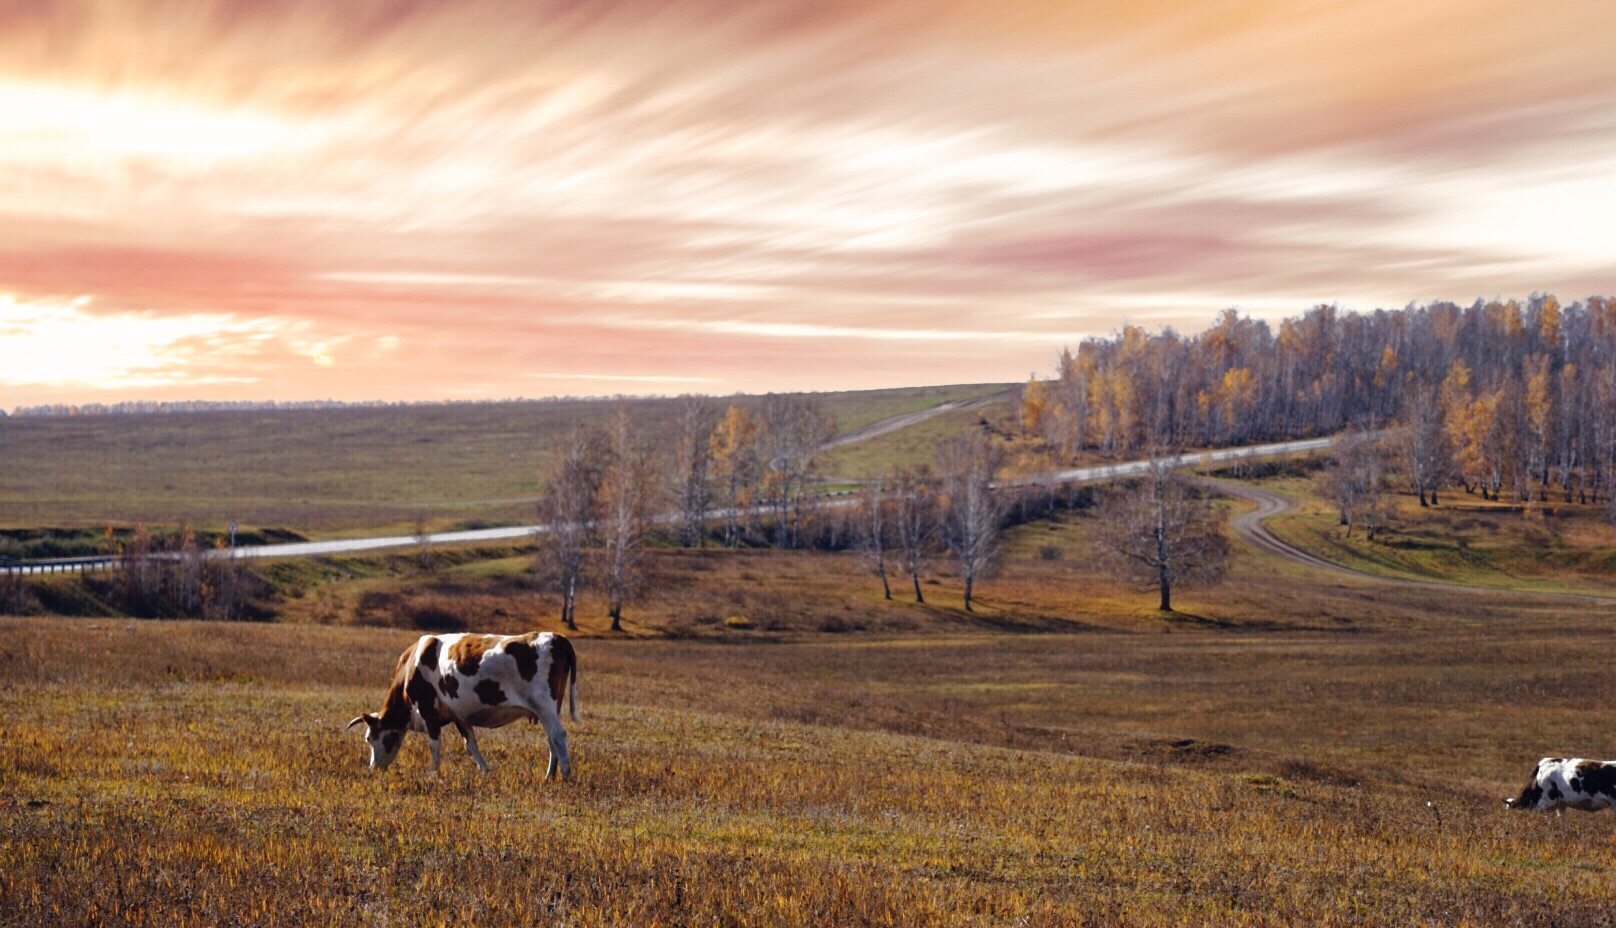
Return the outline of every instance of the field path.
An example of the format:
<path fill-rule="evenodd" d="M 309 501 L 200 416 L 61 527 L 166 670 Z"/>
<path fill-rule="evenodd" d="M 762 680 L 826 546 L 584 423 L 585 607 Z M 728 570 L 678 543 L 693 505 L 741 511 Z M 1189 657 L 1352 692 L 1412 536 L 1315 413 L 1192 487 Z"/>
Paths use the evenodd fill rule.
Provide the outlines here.
<path fill-rule="evenodd" d="M 835 436 L 820 445 L 818 450 L 824 451 L 860 442 L 915 425 L 950 411 L 970 409 L 990 404 L 1010 396 L 1011 390 L 987 396 L 972 399 L 951 401 L 924 409 L 888 417 Z"/>
<path fill-rule="evenodd" d="M 1265 519 L 1295 508 L 1294 500 L 1278 493 L 1246 484 L 1200 477 L 1199 483 L 1220 493 L 1254 503 L 1257 508 L 1237 515 L 1230 520 L 1230 526 L 1238 537 L 1260 550 L 1296 563 L 1349 576 L 1397 586 L 1474 593 L 1560 598 L 1607 603 L 1616 602 L 1616 596 L 1577 593 L 1512 589 L 1393 577 L 1358 569 L 1321 558 L 1290 545 L 1273 534 L 1264 524 Z"/>

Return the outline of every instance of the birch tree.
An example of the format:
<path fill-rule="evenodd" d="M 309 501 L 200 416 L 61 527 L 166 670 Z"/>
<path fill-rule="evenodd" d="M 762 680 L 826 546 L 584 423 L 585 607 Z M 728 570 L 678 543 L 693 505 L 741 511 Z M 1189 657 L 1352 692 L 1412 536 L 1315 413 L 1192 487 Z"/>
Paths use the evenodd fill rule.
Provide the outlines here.
<path fill-rule="evenodd" d="M 993 567 L 998 551 L 998 537 L 1002 519 L 1001 502 L 993 493 L 992 483 L 1002 464 L 1004 452 L 982 431 L 957 436 L 944 443 L 938 453 L 939 472 L 942 476 L 944 535 L 949 549 L 958 562 L 964 581 L 964 609 L 972 612 L 975 586 Z"/>
<path fill-rule="evenodd" d="M 1399 446 L 1404 473 L 1418 497 L 1420 506 L 1436 505 L 1438 489 L 1448 482 L 1451 469 L 1451 456 L 1443 408 L 1432 387 L 1417 387 L 1408 401 L 1408 412 Z"/>
<path fill-rule="evenodd" d="M 586 555 L 596 535 L 600 491 L 603 478 L 604 438 L 598 431 L 578 426 L 569 435 L 553 468 L 542 495 L 539 510 L 540 520 L 544 524 L 537 566 L 562 599 L 562 621 L 569 630 L 576 630 L 576 603 L 583 581 Z"/>
<path fill-rule="evenodd" d="M 1163 462 L 1152 466 L 1139 493 L 1116 488 L 1104 496 L 1095 514 L 1091 542 L 1098 562 L 1122 582 L 1138 582 L 1159 591 L 1159 611 L 1172 612 L 1171 593 L 1176 587 L 1214 584 L 1223 578 L 1228 556 L 1228 543 L 1222 532 L 1215 508 L 1206 500 L 1196 495 L 1186 479 Z"/>
<path fill-rule="evenodd" d="M 686 547 L 699 544 L 705 538 L 706 524 L 712 498 L 713 433 L 719 417 L 716 406 L 710 398 L 698 395 L 686 395 L 678 398 L 675 410 L 675 431 L 672 452 L 671 487 L 680 514 L 680 542 Z"/>
<path fill-rule="evenodd" d="M 892 600 L 888 571 L 889 548 L 892 531 L 890 523 L 891 500 L 884 482 L 877 480 L 866 485 L 862 493 L 858 513 L 859 530 L 858 541 L 860 556 L 865 565 L 881 582 L 885 599 Z"/>
<path fill-rule="evenodd" d="M 710 442 L 713 474 L 720 492 L 724 518 L 724 545 L 733 546 L 740 542 L 742 519 L 752 500 L 752 491 L 758 479 L 759 467 L 757 439 L 760 424 L 747 408 L 737 403 L 732 403 L 713 431 Z"/>
<path fill-rule="evenodd" d="M 764 489 L 774 514 L 775 544 L 782 548 L 797 547 L 816 452 L 835 432 L 834 420 L 813 397 L 795 394 L 770 394 L 764 397 L 760 412 L 759 458 L 764 468 Z"/>
<path fill-rule="evenodd" d="M 1335 461 L 1322 477 L 1321 484 L 1323 495 L 1338 506 L 1341 525 L 1345 526 L 1349 537 L 1354 526 L 1362 524 L 1369 540 L 1389 521 L 1390 509 L 1384 486 L 1385 478 L 1384 452 L 1381 443 L 1366 433 L 1354 432 L 1339 438 L 1335 444 Z"/>
<path fill-rule="evenodd" d="M 602 468 L 598 509 L 603 562 L 601 574 L 608 600 L 608 613 L 613 631 L 621 631 L 623 606 L 637 588 L 647 529 L 652 477 L 651 454 L 636 437 L 627 407 L 619 404 L 608 426 L 605 463 Z"/>
<path fill-rule="evenodd" d="M 892 503 L 892 530 L 900 558 L 901 569 L 912 585 L 916 603 L 925 603 L 920 577 L 929 565 L 935 551 L 939 522 L 936 480 L 927 466 L 921 465 L 915 468 L 901 470 L 893 480 Z"/>

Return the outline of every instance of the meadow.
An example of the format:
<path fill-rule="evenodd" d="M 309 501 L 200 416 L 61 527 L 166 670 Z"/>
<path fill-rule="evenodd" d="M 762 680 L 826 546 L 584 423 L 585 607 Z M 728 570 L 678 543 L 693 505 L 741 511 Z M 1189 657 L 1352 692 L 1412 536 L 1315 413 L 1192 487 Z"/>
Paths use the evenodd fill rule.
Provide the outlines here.
<path fill-rule="evenodd" d="M 1083 513 L 1015 529 L 1002 573 L 983 590 L 982 613 L 965 615 L 946 570 L 928 588 L 928 605 L 885 601 L 849 557 L 784 552 L 662 552 L 656 576 L 695 576 L 631 609 L 630 634 L 612 636 L 587 602 L 577 639 L 585 720 L 571 727 L 577 775 L 570 783 L 543 782 L 543 734 L 523 724 L 481 738 L 494 772 L 484 778 L 449 738 L 443 774 L 428 779 L 420 738 L 384 776 L 365 769 L 361 739 L 341 724 L 378 704 L 396 655 L 418 632 L 295 611 L 276 624 L 223 624 L 48 617 L 0 619 L 0 922 L 10 925 L 174 924 L 961 925 L 1601 925 L 1616 912 L 1616 855 L 1607 815 L 1538 816 L 1503 809 L 1539 755 L 1609 755 L 1596 707 L 1616 696 L 1600 642 L 1610 633 L 1604 609 L 1534 596 L 1471 596 L 1330 575 L 1243 550 L 1226 585 L 1185 594 L 1181 614 L 1155 615 L 1148 596 L 1093 576 L 1080 552 Z M 331 596 L 387 591 L 402 612 L 417 594 L 464 604 L 468 621 L 512 628 L 556 628 L 542 593 L 513 586 L 521 553 L 413 569 L 407 563 L 327 566 Z"/>
<path fill-rule="evenodd" d="M 1438 506 L 1422 508 L 1410 493 L 1394 494 L 1389 527 L 1370 542 L 1360 528 L 1349 535 L 1339 524 L 1338 510 L 1318 493 L 1317 480 L 1293 477 L 1263 481 L 1263 485 L 1297 500 L 1297 508 L 1267 520 L 1268 529 L 1291 545 L 1335 563 L 1387 577 L 1452 582 L 1496 588 L 1616 596 L 1616 534 L 1606 502 L 1568 503 L 1553 493 L 1549 502 L 1534 502 L 1530 507 L 1485 500 L 1456 488 L 1442 494 Z"/>
<path fill-rule="evenodd" d="M 555 446 L 578 422 L 604 423 L 614 406 L 613 400 L 555 400 L 496 403 L 312 410 L 234 411 L 132 416 L 0 418 L 0 528 L 100 528 L 108 524 L 194 525 L 218 531 L 234 519 L 244 526 L 290 530 L 309 537 L 336 537 L 382 530 L 407 530 L 420 517 L 441 528 L 473 524 L 529 521 Z M 818 394 L 842 432 L 892 416 L 1004 391 L 1006 384 L 986 384 Z M 629 404 L 641 431 L 651 442 L 661 442 L 671 425 L 672 400 L 642 399 Z M 715 399 L 756 404 L 759 396 Z"/>
<path fill-rule="evenodd" d="M 452 745 L 442 775 L 427 779 L 419 738 L 385 776 L 364 769 L 362 743 L 342 722 L 379 701 L 393 658 L 412 636 L 393 629 L 16 619 L 1 621 L 0 892 L 8 925 L 149 924 L 662 924 L 1596 925 L 1611 918 L 1615 859 L 1606 816 L 1547 817 L 1507 812 L 1500 803 L 1539 753 L 1598 749 L 1604 738 L 1585 710 L 1612 695 L 1589 618 L 1444 628 L 1448 620 L 1355 633 L 1180 631 L 862 639 L 823 636 L 765 644 L 581 640 L 584 721 L 572 727 L 577 773 L 570 783 L 543 782 L 544 741 L 530 725 L 503 729 L 481 739 L 495 771 L 483 778 Z"/>
<path fill-rule="evenodd" d="M 1616 696 L 1604 649 L 1611 606 L 1541 595 L 1563 589 L 1596 590 L 1616 533 L 1581 508 L 1525 515 L 1450 497 L 1437 512 L 1402 506 L 1395 529 L 1373 545 L 1343 537 L 1303 467 L 1264 480 L 1302 503 L 1269 523 L 1294 544 L 1373 572 L 1527 587 L 1506 595 L 1401 586 L 1317 569 L 1239 545 L 1223 585 L 1176 592 L 1177 613 L 1158 613 L 1151 593 L 1118 585 L 1094 570 L 1087 545 L 1093 510 L 1078 508 L 1008 530 L 999 567 L 968 614 L 948 561 L 930 566 L 921 605 L 895 577 L 893 600 L 849 553 L 653 548 L 621 634 L 609 631 L 603 602 L 585 595 L 576 632 L 584 721 L 571 726 L 575 779 L 545 783 L 543 732 L 522 724 L 480 738 L 494 772 L 482 777 L 450 736 L 441 775 L 428 778 L 422 738 L 384 775 L 367 770 L 361 738 L 341 725 L 379 704 L 398 653 L 423 630 L 557 631 L 555 596 L 535 580 L 528 547 L 448 547 L 262 564 L 275 623 L 137 621 L 110 614 L 73 578 L 41 580 L 35 605 L 87 614 L 0 617 L 0 925 L 1140 925 L 1601 925 L 1616 922 L 1616 850 L 1609 815 L 1541 816 L 1504 809 L 1541 755 L 1611 756 L 1598 708 Z M 898 440 L 908 429 L 842 450 L 887 444 L 872 460 L 919 453 Z M 971 427 L 969 411 L 936 417 L 911 431 Z M 1481 567 L 1458 572 L 1446 551 L 1487 551 Z M 1576 559 L 1538 556 L 1545 538 Z M 1552 576 L 1526 577 L 1525 563 L 1552 565 Z"/>

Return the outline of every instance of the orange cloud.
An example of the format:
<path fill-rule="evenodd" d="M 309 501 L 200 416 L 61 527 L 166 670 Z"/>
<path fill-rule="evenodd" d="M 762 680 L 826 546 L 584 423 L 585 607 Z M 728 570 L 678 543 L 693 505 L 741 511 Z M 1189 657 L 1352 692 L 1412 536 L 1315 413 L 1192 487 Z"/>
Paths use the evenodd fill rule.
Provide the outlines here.
<path fill-rule="evenodd" d="M 349 398 L 583 392 L 863 387 L 925 381 L 1020 379 L 1064 341 L 1134 320 L 1192 326 L 1232 302 L 1269 317 L 1331 299 L 1361 306 L 1551 288 L 1568 299 L 1608 287 L 1616 235 L 1600 218 L 1616 207 L 1610 4 L 1489 0 L 961 2 L 400 3 L 394 0 L 159 3 L 154 0 L 25 1 L 0 7 L 0 289 L 29 304 L 90 294 L 93 318 L 216 320 L 224 341 L 211 368 L 205 340 L 156 355 L 166 374 L 134 384 L 124 374 L 8 386 L 1 404 L 105 393 Z M 224 380 L 232 320 L 263 320 L 307 344 L 254 354 L 249 375 Z M 0 362 L 21 344 L 0 333 Z"/>

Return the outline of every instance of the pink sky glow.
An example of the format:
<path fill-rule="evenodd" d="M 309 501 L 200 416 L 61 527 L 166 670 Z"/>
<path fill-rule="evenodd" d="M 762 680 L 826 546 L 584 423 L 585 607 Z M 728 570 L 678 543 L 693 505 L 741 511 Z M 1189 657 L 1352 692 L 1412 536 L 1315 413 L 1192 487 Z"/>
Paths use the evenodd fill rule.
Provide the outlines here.
<path fill-rule="evenodd" d="M 1340 0 L 1097 0 L 1082 2 L 879 0 L 447 2 L 294 0 L 43 2 L 0 2 L 0 406 L 135 399 L 406 399 L 859 388 L 1017 379 L 1048 369 L 1059 346 L 1130 323 L 1197 330 L 1228 305 L 1271 320 L 1326 301 L 1357 309 L 1548 290 L 1569 301 L 1616 288 L 1616 5 L 1606 0 Z"/>

